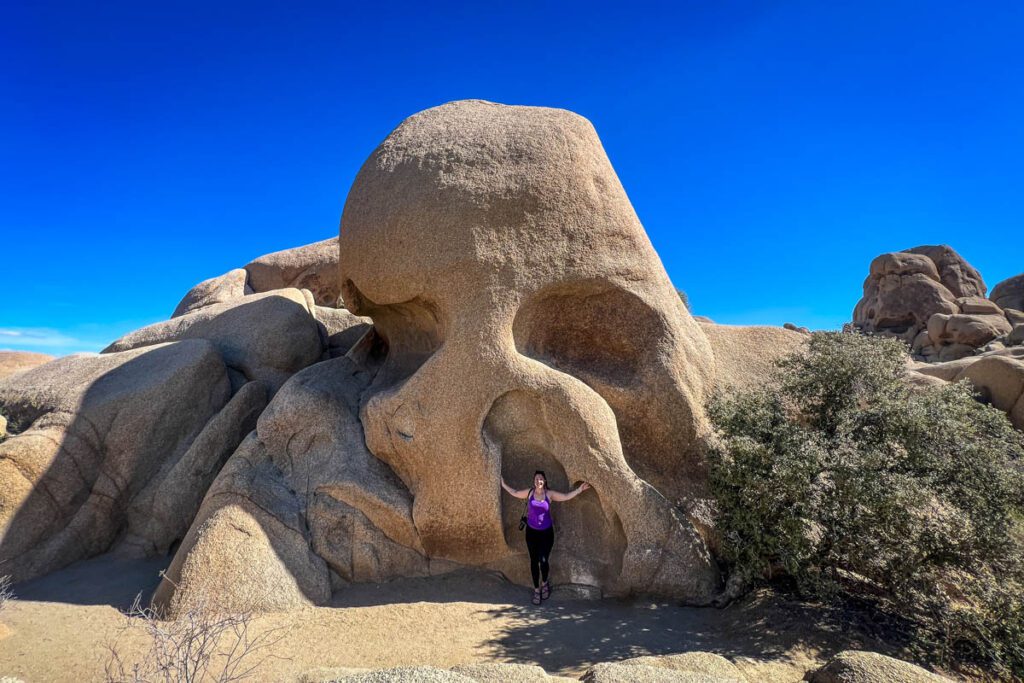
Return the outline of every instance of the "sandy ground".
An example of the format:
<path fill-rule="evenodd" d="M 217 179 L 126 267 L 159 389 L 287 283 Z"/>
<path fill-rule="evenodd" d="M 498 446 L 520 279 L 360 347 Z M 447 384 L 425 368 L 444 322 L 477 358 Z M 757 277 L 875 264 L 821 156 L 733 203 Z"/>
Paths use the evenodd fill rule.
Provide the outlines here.
<path fill-rule="evenodd" d="M 251 681 L 295 681 L 302 673 L 320 667 L 358 667 L 381 668 L 405 665 L 452 666 L 465 663 L 500 662 L 538 664 L 550 674 L 577 677 L 591 664 L 649 654 L 668 654 L 695 650 L 717 652 L 737 662 L 751 680 L 794 682 L 840 649 L 869 649 L 886 652 L 885 645 L 847 630 L 823 612 L 763 594 L 725 609 L 691 608 L 640 600 L 580 600 L 557 590 L 541 608 L 530 605 L 528 591 L 493 575 L 460 573 L 440 577 L 355 586 L 338 593 L 331 606 L 260 616 L 251 623 L 254 635 L 272 630 L 278 639 L 268 659 Z M 149 594 L 155 588 L 163 562 L 129 561 L 105 555 L 13 588 L 16 595 L 0 616 L 6 630 L 0 627 L 0 675 L 16 676 L 28 682 L 103 681 L 108 644 L 113 643 L 124 620 L 119 610 L 128 607 L 137 593 Z M 148 643 L 143 635 L 131 632 L 121 637 L 119 651 L 129 659 L 141 655 Z"/>

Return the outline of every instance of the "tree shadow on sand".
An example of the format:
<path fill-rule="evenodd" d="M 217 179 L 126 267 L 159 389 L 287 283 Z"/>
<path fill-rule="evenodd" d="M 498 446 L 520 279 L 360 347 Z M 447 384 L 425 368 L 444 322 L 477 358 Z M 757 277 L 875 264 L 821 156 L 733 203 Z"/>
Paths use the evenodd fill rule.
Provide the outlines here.
<path fill-rule="evenodd" d="M 761 660 L 786 660 L 796 651 L 820 653 L 824 658 L 845 649 L 870 649 L 881 652 L 891 648 L 864 633 L 850 629 L 840 613 L 820 606 L 796 603 L 763 592 L 724 609 L 685 607 L 668 603 L 634 600 L 583 601 L 553 598 L 541 606 L 503 606 L 481 611 L 487 615 L 512 622 L 513 626 L 486 644 L 488 654 L 519 663 L 539 665 L 549 672 L 578 670 L 599 662 L 615 661 L 645 655 L 662 655 L 693 651 L 713 652 L 730 657 L 748 657 Z"/>

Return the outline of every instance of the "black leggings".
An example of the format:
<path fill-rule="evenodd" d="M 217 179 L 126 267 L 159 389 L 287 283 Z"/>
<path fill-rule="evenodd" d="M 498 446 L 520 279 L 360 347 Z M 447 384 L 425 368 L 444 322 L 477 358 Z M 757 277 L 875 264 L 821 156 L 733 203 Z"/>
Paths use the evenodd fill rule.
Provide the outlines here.
<path fill-rule="evenodd" d="M 531 571 L 534 587 L 539 589 L 541 577 L 547 583 L 549 572 L 549 557 L 554 541 L 553 526 L 543 530 L 537 530 L 527 525 L 525 532 L 526 543 L 529 551 Z"/>

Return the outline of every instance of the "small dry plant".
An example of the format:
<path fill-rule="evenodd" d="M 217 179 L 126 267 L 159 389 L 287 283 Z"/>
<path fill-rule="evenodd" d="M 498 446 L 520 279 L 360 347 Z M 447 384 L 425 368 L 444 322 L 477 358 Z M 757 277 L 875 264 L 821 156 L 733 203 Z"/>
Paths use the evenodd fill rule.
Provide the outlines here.
<path fill-rule="evenodd" d="M 109 655 L 105 668 L 107 683 L 198 683 L 208 681 L 223 683 L 245 680 L 253 676 L 266 661 L 280 657 L 268 652 L 287 635 L 283 627 L 268 629 L 254 635 L 251 627 L 254 614 L 252 610 L 225 610 L 214 600 L 203 597 L 196 599 L 174 619 L 169 619 L 160 610 L 141 605 L 141 593 L 124 614 L 125 620 L 108 647 Z M 149 648 L 139 657 L 130 656 L 129 641 L 141 636 L 150 642 Z"/>
<path fill-rule="evenodd" d="M 0 611 L 1 613 L 9 600 L 14 597 L 11 587 L 12 583 L 9 575 L 0 577 Z"/>

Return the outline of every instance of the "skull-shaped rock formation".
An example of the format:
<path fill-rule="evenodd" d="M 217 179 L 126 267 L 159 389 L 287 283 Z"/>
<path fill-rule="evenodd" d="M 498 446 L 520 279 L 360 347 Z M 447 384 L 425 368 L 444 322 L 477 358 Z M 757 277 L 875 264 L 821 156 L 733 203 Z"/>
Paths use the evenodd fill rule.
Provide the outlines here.
<path fill-rule="evenodd" d="M 511 520 L 520 516 L 518 501 L 501 500 L 498 478 L 526 483 L 534 469 L 545 469 L 556 489 L 586 479 L 597 489 L 587 502 L 563 506 L 559 520 L 561 556 L 577 561 L 574 580 L 628 590 L 651 590 L 707 598 L 715 577 L 701 537 L 677 508 L 698 512 L 705 496 L 705 474 L 697 442 L 704 424 L 700 406 L 713 373 L 713 356 L 703 334 L 681 304 L 589 122 L 567 111 L 466 101 L 429 109 L 403 122 L 366 161 L 351 189 L 342 220 L 340 268 L 342 294 L 350 311 L 371 317 L 388 347 L 386 360 L 365 395 L 360 415 L 370 451 L 393 468 L 413 494 L 413 519 L 427 554 L 466 563 L 496 562 L 509 555 Z"/>
<path fill-rule="evenodd" d="M 373 319 L 374 327 L 346 356 L 307 368 L 285 384 L 260 420 L 258 428 L 215 484 L 177 558 L 156 599 L 165 604 L 187 604 L 189 592 L 234 590 L 204 567 L 228 566 L 218 548 L 254 553 L 252 563 L 276 583 L 290 570 L 295 578 L 291 604 L 322 600 L 329 567 L 331 586 L 468 565 L 500 570 L 515 581 L 528 581 L 524 543 L 515 528 L 523 503 L 500 492 L 499 476 L 521 488 L 542 468 L 556 490 L 587 480 L 594 489 L 555 509 L 559 559 L 554 580 L 599 588 L 607 594 L 652 593 L 707 603 L 717 591 L 718 575 L 701 530 L 707 520 L 707 481 L 701 446 L 708 427 L 701 407 L 715 375 L 714 356 L 706 337 L 676 295 L 589 121 L 567 111 L 466 101 L 430 109 L 405 120 L 366 161 L 350 190 L 340 229 L 339 283 L 348 310 Z M 258 523 L 266 537 L 257 545 L 233 529 Z M 273 504 L 257 490 L 263 480 L 273 483 Z M 301 545 L 316 555 L 288 556 Z M 273 522 L 266 517 L 276 509 L 288 518 Z M 189 563 L 193 547 L 208 559 Z"/>

